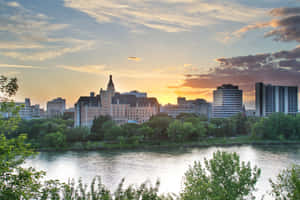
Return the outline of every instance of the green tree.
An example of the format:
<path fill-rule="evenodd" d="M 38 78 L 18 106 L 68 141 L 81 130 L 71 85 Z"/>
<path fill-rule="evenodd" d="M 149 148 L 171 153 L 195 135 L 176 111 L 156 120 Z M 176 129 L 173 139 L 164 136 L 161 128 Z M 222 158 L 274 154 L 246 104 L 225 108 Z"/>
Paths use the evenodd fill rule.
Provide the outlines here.
<path fill-rule="evenodd" d="M 232 118 L 234 125 L 234 131 L 235 135 L 247 135 L 250 131 L 249 132 L 248 121 L 247 116 L 243 113 L 239 113 L 232 117 Z"/>
<path fill-rule="evenodd" d="M 167 115 L 163 115 L 162 114 L 155 116 L 151 117 L 149 121 L 145 123 L 147 125 L 154 130 L 154 135 L 153 139 L 159 140 L 164 139 L 168 139 L 167 128 L 168 130 L 169 125 L 173 120 L 172 118 Z"/>
<path fill-rule="evenodd" d="M 112 120 L 110 116 L 106 115 L 108 116 L 100 116 L 94 119 L 93 122 L 91 129 L 91 135 L 89 137 L 90 140 L 102 140 L 104 139 L 105 129 L 103 128 L 103 124 L 108 121 L 110 121 Z"/>
<path fill-rule="evenodd" d="M 4 96 L 0 98 L 2 98 L 1 101 L 7 101 L 9 97 L 15 95 L 18 89 L 17 78 L 10 78 L 10 79 L 5 76 L 1 75 L 0 78 L 0 91 L 3 95 Z"/>
<path fill-rule="evenodd" d="M 207 135 L 207 130 L 206 126 L 207 122 L 206 121 L 203 117 L 204 116 L 197 117 L 199 116 L 192 116 L 190 117 L 186 117 L 184 120 L 184 122 L 188 122 L 192 123 L 193 127 L 193 132 L 189 137 L 188 139 L 191 139 L 196 140 Z"/>
<path fill-rule="evenodd" d="M 46 146 L 58 148 L 60 147 L 64 147 L 66 144 L 66 136 L 60 132 L 58 131 L 59 132 L 49 133 L 44 136 L 44 140 L 43 141 L 45 145 Z"/>
<path fill-rule="evenodd" d="M 136 136 L 137 136 L 141 133 L 137 130 L 139 130 L 140 126 L 139 124 L 129 123 L 125 123 L 127 124 L 124 124 L 120 126 L 122 130 L 123 134 L 123 136 L 127 137 Z"/>
<path fill-rule="evenodd" d="M 182 135 L 184 134 L 183 131 L 183 124 L 182 122 L 178 120 L 174 120 L 174 121 L 170 123 L 168 128 L 167 130 L 168 138 L 169 138 L 173 141 L 180 141 L 182 140 L 184 136 Z"/>
<path fill-rule="evenodd" d="M 255 185 L 260 175 L 260 171 L 257 167 L 251 168 L 250 163 L 240 162 L 239 156 L 235 153 L 229 153 L 217 151 L 213 154 L 213 158 L 210 160 L 205 159 L 203 168 L 200 162 L 195 162 L 193 166 L 185 173 L 184 182 L 184 188 L 181 194 L 181 198 L 184 200 L 239 200 L 247 199 L 251 196 L 253 196 L 252 193 L 255 189 Z"/>
<path fill-rule="evenodd" d="M 194 127 L 194 132 L 193 136 L 194 136 L 193 138 L 197 139 L 207 136 L 208 131 L 206 127 L 206 123 L 201 121 L 198 121 L 197 123 L 193 125 Z"/>
<path fill-rule="evenodd" d="M 299 138 L 299 134 L 297 131 L 297 117 L 286 115 L 283 113 L 274 113 L 269 116 L 265 118 L 262 118 L 253 125 L 252 131 L 252 135 L 255 137 L 265 139 L 297 139 Z"/>
<path fill-rule="evenodd" d="M 296 165 L 289 169 L 283 171 L 277 176 L 277 180 L 275 181 L 270 180 L 271 186 L 272 186 L 272 190 L 271 194 L 275 199 L 276 200 L 299 200 L 300 198 L 300 166 L 298 165 L 299 166 Z"/>
<path fill-rule="evenodd" d="M 235 126 L 234 121 L 230 118 L 216 118 L 211 120 L 211 123 L 214 124 L 215 129 L 214 130 L 213 135 L 219 137 L 227 137 L 234 136 L 235 134 Z"/>
<path fill-rule="evenodd" d="M 137 130 L 139 134 L 139 135 L 143 135 L 145 140 L 146 140 L 150 141 L 154 134 L 154 130 L 152 128 L 145 124 L 144 124 Z"/>
<path fill-rule="evenodd" d="M 65 131 L 66 139 L 66 141 L 71 143 L 74 142 L 82 141 L 86 141 L 88 137 L 90 134 L 90 130 L 88 128 L 84 127 L 78 127 L 74 128 L 70 128 Z"/>
<path fill-rule="evenodd" d="M 17 79 L 9 79 L 1 75 L 0 80 L 0 91 L 6 96 L 1 99 L 1 112 L 7 113 L 10 115 L 7 119 L 0 115 L 0 199 L 12 200 L 19 199 L 31 199 L 36 196 L 41 185 L 39 180 L 43 176 L 43 172 L 38 172 L 32 168 L 25 169 L 19 166 L 21 165 L 27 157 L 34 154 L 29 145 L 25 143 L 26 138 L 26 134 L 20 134 L 17 138 L 8 139 L 4 134 L 8 135 L 17 130 L 20 121 L 20 117 L 18 115 L 19 108 L 8 98 L 15 94 L 18 88 Z"/>
<path fill-rule="evenodd" d="M 181 142 L 185 140 L 187 140 L 192 137 L 193 133 L 195 133 L 195 129 L 196 130 L 191 122 L 182 122 L 178 120 L 173 120 L 175 121 L 171 122 L 167 130 L 168 136 L 171 140 L 175 141 L 179 141 Z"/>
<path fill-rule="evenodd" d="M 176 119 L 184 121 L 186 121 L 186 119 L 193 118 L 198 118 L 198 116 L 194 113 L 180 113 L 180 114 L 176 116 Z"/>
<path fill-rule="evenodd" d="M 116 123 L 114 121 L 110 120 L 111 121 L 106 121 L 103 125 L 104 136 L 104 140 L 118 140 L 119 135 L 120 136 L 123 136 L 123 131 L 120 126 L 116 125 Z"/>

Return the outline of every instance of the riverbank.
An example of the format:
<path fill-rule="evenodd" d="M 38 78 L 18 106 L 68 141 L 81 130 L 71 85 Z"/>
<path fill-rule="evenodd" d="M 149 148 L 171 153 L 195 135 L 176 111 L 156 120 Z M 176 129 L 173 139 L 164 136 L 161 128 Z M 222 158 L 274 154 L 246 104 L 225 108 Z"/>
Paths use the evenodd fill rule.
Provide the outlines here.
<path fill-rule="evenodd" d="M 92 141 L 84 142 L 78 142 L 69 144 L 65 147 L 55 148 L 51 147 L 41 148 L 35 148 L 36 151 L 44 152 L 49 151 L 92 151 L 96 150 L 100 151 L 117 150 L 139 150 L 158 149 L 181 148 L 201 148 L 217 146 L 218 147 L 234 146 L 249 145 L 300 145 L 300 140 L 262 140 L 254 139 L 248 136 L 238 136 L 240 137 L 220 138 L 209 138 L 200 141 L 184 142 L 177 143 L 168 141 L 146 143 L 128 144 L 115 143 L 99 142 L 90 142 Z"/>

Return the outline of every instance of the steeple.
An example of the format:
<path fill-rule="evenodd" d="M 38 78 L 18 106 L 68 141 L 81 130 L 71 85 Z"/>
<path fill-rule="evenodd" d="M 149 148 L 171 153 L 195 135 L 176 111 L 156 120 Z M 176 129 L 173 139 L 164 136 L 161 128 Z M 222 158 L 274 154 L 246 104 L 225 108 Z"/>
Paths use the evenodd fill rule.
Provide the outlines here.
<path fill-rule="evenodd" d="M 110 77 L 109 82 L 107 86 L 107 90 L 115 91 L 114 84 L 112 79 L 112 75 L 110 75 Z"/>

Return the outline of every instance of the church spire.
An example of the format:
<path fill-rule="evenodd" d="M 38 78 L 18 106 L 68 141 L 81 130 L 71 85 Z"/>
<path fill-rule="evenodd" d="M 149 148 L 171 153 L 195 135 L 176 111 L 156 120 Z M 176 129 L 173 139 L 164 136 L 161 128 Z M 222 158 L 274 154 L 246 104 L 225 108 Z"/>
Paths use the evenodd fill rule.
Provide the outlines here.
<path fill-rule="evenodd" d="M 114 85 L 112 78 L 112 75 L 110 75 L 110 77 L 109 82 L 107 86 L 107 90 L 113 90 L 114 91 L 115 90 Z"/>

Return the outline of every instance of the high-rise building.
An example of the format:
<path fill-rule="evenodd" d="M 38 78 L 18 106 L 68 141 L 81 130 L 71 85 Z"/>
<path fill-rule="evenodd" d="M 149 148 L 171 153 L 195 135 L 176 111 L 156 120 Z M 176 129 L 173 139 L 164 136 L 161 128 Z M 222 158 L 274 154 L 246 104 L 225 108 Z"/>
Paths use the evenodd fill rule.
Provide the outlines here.
<path fill-rule="evenodd" d="M 131 122 L 138 123 L 142 123 L 150 119 L 151 116 L 156 115 L 159 111 L 159 105 L 156 98 L 149 98 L 146 93 L 142 93 L 135 91 L 130 92 L 121 94 L 115 91 L 114 83 L 113 82 L 111 74 L 106 90 L 100 89 L 100 94 L 95 96 L 94 92 L 90 92 L 90 96 L 83 96 L 79 98 L 75 105 L 75 126 L 82 126 L 91 127 L 93 122 L 94 118 L 103 115 L 110 115 L 117 124 L 121 124 Z"/>
<path fill-rule="evenodd" d="M 163 106 L 161 106 L 160 112 L 162 112 L 166 113 L 170 116 L 174 118 L 176 118 L 179 114 L 184 113 L 188 113 L 195 114 L 199 116 L 205 116 L 208 118 L 212 117 L 211 116 L 211 104 L 207 102 L 207 101 L 203 99 L 188 100 L 187 101 L 185 97 L 178 97 L 177 100 L 177 105 L 168 104 Z"/>
<path fill-rule="evenodd" d="M 231 117 L 243 111 L 243 101 L 242 94 L 243 94 L 242 90 L 239 90 L 238 86 L 236 86 L 229 84 L 224 84 L 213 91 L 213 98 L 212 117 L 215 118 L 222 118 Z"/>
<path fill-rule="evenodd" d="M 66 108 L 66 100 L 60 97 L 57 98 L 47 102 L 47 117 L 55 117 L 62 116 Z"/>
<path fill-rule="evenodd" d="M 296 114 L 298 111 L 298 87 L 296 86 L 276 86 L 269 84 L 265 84 L 261 82 L 255 84 L 256 102 L 256 116 L 267 116 L 275 112 L 281 112 L 287 114 Z"/>
<path fill-rule="evenodd" d="M 31 105 L 31 102 L 29 98 L 25 98 L 25 102 L 16 102 L 15 105 L 19 107 L 19 115 L 21 119 L 28 120 L 43 118 L 44 118 L 44 110 L 40 108 L 40 106 L 39 104 Z M 10 117 L 11 115 L 11 113 L 0 113 L 5 117 Z"/>

